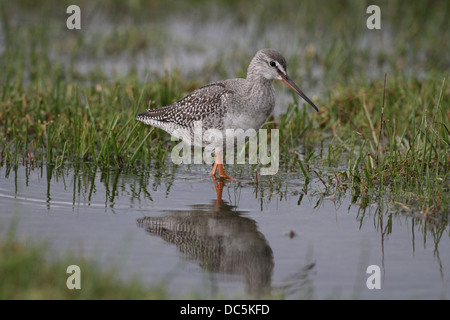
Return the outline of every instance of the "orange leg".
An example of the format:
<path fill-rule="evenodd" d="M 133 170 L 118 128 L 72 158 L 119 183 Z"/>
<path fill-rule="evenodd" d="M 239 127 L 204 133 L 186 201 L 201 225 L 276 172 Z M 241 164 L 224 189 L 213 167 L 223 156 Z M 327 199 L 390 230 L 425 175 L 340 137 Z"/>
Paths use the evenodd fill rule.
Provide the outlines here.
<path fill-rule="evenodd" d="M 217 170 L 218 164 L 216 160 L 213 166 L 212 173 L 211 171 L 211 176 L 215 178 L 215 175 Z"/>
<path fill-rule="evenodd" d="M 215 176 L 218 168 L 219 170 L 219 177 L 224 179 L 228 179 L 236 181 L 237 180 L 227 175 L 225 172 L 222 162 L 221 152 L 217 152 L 215 163 L 214 162 L 212 173 L 211 171 L 211 176 Z"/>

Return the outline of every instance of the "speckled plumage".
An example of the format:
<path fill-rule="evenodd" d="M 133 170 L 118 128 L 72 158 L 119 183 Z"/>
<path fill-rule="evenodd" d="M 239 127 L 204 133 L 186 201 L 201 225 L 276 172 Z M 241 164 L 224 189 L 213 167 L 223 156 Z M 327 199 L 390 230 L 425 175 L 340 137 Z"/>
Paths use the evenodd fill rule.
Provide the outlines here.
<path fill-rule="evenodd" d="M 286 70 L 286 60 L 279 52 L 269 49 L 264 49 L 257 52 L 249 65 L 246 79 L 239 78 L 221 81 L 201 87 L 180 100 L 171 105 L 155 109 L 150 109 L 146 112 L 139 114 L 136 119 L 152 126 L 160 128 L 171 134 L 181 130 L 186 133 L 182 139 L 189 143 L 199 145 L 188 138 L 193 133 L 195 121 L 201 121 L 202 130 L 216 129 L 223 133 L 226 129 L 241 129 L 246 130 L 251 128 L 257 130 L 263 125 L 274 109 L 275 103 L 275 91 L 271 80 L 278 79 L 286 83 L 309 102 L 317 110 L 313 103 L 289 80 Z M 210 144 L 211 140 L 203 136 L 202 146 Z"/>

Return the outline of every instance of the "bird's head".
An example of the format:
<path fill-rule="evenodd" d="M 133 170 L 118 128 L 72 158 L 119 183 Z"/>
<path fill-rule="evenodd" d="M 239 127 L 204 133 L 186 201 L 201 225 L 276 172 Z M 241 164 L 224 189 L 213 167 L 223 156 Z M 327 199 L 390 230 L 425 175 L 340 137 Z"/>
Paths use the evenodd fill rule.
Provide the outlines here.
<path fill-rule="evenodd" d="M 318 108 L 298 87 L 289 77 L 287 73 L 286 62 L 285 58 L 277 51 L 270 49 L 264 49 L 257 52 L 255 56 L 252 60 L 249 66 L 248 71 L 247 78 L 258 77 L 263 77 L 268 80 L 273 80 L 275 79 L 280 80 L 286 84 L 296 92 L 300 96 L 307 102 L 318 112 Z"/>

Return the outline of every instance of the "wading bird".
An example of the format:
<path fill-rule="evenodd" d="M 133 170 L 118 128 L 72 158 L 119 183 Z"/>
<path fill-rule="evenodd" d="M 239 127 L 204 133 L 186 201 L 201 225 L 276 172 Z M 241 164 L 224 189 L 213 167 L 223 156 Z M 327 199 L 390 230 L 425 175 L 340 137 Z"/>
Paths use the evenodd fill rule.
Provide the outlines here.
<path fill-rule="evenodd" d="M 286 68 L 286 60 L 279 52 L 271 49 L 264 49 L 257 52 L 249 64 L 246 79 L 239 78 L 220 81 L 199 88 L 180 100 L 170 105 L 154 109 L 150 109 L 137 115 L 136 119 L 146 124 L 162 129 L 171 134 L 181 130 L 192 134 L 195 122 L 200 121 L 204 129 L 215 129 L 223 133 L 227 129 L 239 129 L 246 130 L 251 128 L 257 130 L 264 124 L 273 111 L 275 104 L 275 92 L 273 84 L 274 79 L 280 80 L 289 86 L 318 112 L 318 108 L 298 87 L 288 76 Z M 222 162 L 222 151 L 221 146 L 216 151 L 216 157 L 211 174 L 214 178 L 218 169 L 220 178 L 236 180 L 225 173 Z M 202 137 L 201 141 L 194 141 L 188 137 L 188 143 L 202 147 L 212 143 L 213 137 Z"/>

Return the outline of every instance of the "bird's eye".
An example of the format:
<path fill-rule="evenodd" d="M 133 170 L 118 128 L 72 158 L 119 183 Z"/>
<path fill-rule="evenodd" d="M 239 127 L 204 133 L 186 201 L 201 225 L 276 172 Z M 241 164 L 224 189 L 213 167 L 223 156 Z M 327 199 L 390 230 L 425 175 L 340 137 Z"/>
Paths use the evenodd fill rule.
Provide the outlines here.
<path fill-rule="evenodd" d="M 270 61 L 269 65 L 270 63 L 270 66 L 275 67 L 276 65 L 277 64 L 273 61 Z"/>

